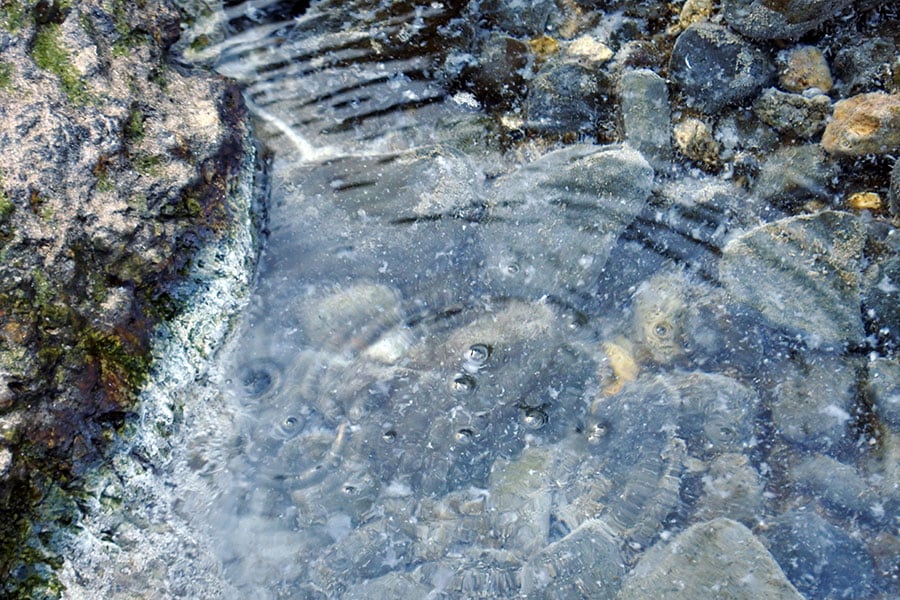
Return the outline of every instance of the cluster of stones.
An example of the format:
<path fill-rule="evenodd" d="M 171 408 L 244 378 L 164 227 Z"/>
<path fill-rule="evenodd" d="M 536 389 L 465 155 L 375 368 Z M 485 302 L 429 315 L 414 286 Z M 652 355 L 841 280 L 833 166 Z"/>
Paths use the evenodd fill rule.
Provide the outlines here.
<path fill-rule="evenodd" d="M 707 171 L 731 174 L 768 199 L 791 195 L 795 201 L 828 203 L 835 194 L 843 205 L 854 210 L 896 211 L 896 199 L 887 191 L 885 159 L 877 160 L 882 174 L 876 183 L 854 171 L 854 158 L 891 156 L 900 144 L 900 65 L 896 60 L 895 14 L 873 2 L 852 7 L 850 2 L 826 0 L 802 3 L 773 3 L 732 0 L 717 8 L 711 0 L 693 0 L 664 8 L 657 2 L 601 3 L 580 0 L 574 11 L 558 10 L 552 1 L 532 2 L 526 17 L 500 3 L 479 3 L 478 16 L 493 28 L 476 46 L 474 58 L 462 73 L 463 85 L 489 109 L 502 111 L 504 124 L 533 133 L 566 137 L 593 135 L 601 141 L 627 140 L 664 172 L 674 152 Z M 789 158 L 808 161 L 809 177 L 797 176 Z M 836 188 L 829 181 L 840 168 L 848 172 Z M 859 25 L 841 26 L 843 12 Z M 865 17 L 873 27 L 861 34 Z"/>

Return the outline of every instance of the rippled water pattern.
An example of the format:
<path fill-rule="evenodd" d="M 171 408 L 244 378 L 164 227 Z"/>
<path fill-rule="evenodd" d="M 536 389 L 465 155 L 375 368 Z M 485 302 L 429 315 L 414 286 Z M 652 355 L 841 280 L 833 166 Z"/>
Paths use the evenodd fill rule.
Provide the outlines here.
<path fill-rule="evenodd" d="M 865 405 L 841 403 L 863 372 L 864 353 L 810 349 L 752 308 L 732 300 L 718 280 L 722 249 L 730 234 L 749 225 L 729 190 L 703 201 L 670 199 L 690 196 L 690 177 L 662 193 L 643 157 L 627 147 L 583 144 L 519 155 L 492 136 L 487 115 L 443 82 L 441 72 L 470 31 L 458 4 L 355 1 L 305 5 L 280 2 L 228 2 L 227 33 L 200 52 L 216 69 L 243 82 L 263 139 L 272 152 L 268 234 L 254 297 L 218 367 L 224 410 L 221 422 L 198 435 L 184 468 L 197 474 L 204 484 L 183 498 L 187 514 L 214 536 L 226 578 L 246 597 L 545 597 L 613 597 L 644 550 L 693 524 L 724 515 L 766 535 L 778 561 L 779 535 L 792 536 L 791 519 L 803 520 L 809 552 L 834 553 L 816 545 L 847 543 L 829 559 L 864 565 L 847 589 L 871 593 L 871 557 L 859 540 L 893 534 L 896 496 L 882 495 L 878 459 L 867 447 Z M 835 422 L 832 430 L 790 415 L 780 420 L 799 429 L 785 434 L 772 423 L 773 413 L 795 410 L 777 402 L 786 394 L 806 398 L 824 381 L 835 396 L 832 413 L 812 417 Z M 865 497 L 843 500 L 830 475 L 843 467 Z"/>

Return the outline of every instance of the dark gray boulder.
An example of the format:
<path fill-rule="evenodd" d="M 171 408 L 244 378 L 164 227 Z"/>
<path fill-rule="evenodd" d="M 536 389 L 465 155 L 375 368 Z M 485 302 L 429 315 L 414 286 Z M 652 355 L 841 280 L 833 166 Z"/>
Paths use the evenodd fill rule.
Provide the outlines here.
<path fill-rule="evenodd" d="M 726 106 L 754 96 L 756 92 L 770 81 L 774 74 L 774 66 L 764 52 L 723 26 L 705 22 L 698 22 L 688 27 L 677 39 L 669 62 L 670 75 L 684 97 L 687 104 L 706 113 L 714 113 Z"/>

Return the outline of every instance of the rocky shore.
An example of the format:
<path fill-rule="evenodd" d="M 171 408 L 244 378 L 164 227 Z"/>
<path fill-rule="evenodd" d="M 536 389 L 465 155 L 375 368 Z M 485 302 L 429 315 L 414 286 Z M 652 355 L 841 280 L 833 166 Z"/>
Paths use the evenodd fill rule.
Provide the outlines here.
<path fill-rule="evenodd" d="M 142 428 L 150 428 L 154 438 L 164 439 L 174 424 L 172 390 L 190 379 L 221 339 L 251 270 L 255 245 L 250 210 L 254 154 L 248 118 L 238 87 L 222 78 L 175 64 L 168 50 L 178 38 L 183 15 L 166 2 L 3 0 L 0 4 L 0 382 L 0 595 L 10 598 L 52 597 L 61 591 L 57 573 L 93 504 L 119 501 L 97 483 L 122 480 L 122 455 L 134 463 L 153 464 L 162 448 L 133 448 Z M 150 423 L 148 415 L 167 407 L 168 420 L 158 414 Z"/>
<path fill-rule="evenodd" d="M 265 2 L 68 0 L 0 1 L 0 529 L 0 592 L 11 597 L 234 597 L 274 580 L 311 597 L 420 597 L 437 588 L 451 598 L 477 592 L 550 598 L 587 589 L 598 598 L 693 597 L 717 583 L 733 598 L 893 598 L 900 590 L 898 368 L 900 264 L 900 13 L 894 3 L 877 0 L 678 0 L 480 0 L 433 3 L 319 2 Z M 255 117 L 255 134 L 276 157 L 282 217 L 272 243 L 318 260 L 271 267 L 316 291 L 266 284 L 257 301 L 273 303 L 221 370 L 235 376 L 205 387 L 205 370 L 246 296 L 258 247 L 259 173 L 242 93 Z M 490 318 L 466 311 L 432 337 L 470 349 L 448 397 L 425 414 L 407 413 L 397 390 L 371 409 L 365 376 L 412 387 L 407 368 L 439 397 L 445 357 L 400 326 L 395 340 L 386 316 L 468 301 L 452 295 L 468 288 L 511 301 Z M 277 470 L 278 485 L 253 485 L 224 542 L 190 519 L 190 495 L 229 489 L 214 477 L 231 465 Z M 525 399 L 558 381 L 521 382 L 519 372 L 575 372 L 552 402 L 491 405 L 493 424 L 452 422 L 447 414 L 517 388 Z M 249 418 L 250 434 L 222 420 L 228 393 L 269 402 Z M 479 335 L 519 348 L 492 371 L 471 366 Z M 292 470 L 338 451 L 360 453 L 320 482 Z M 264 436 L 232 463 L 217 454 L 231 437 Z M 267 354 L 298 330 L 313 346 L 283 358 Z M 263 532 L 270 555 L 238 555 L 247 532 Z M 474 465 L 488 494 L 479 496 L 452 479 Z M 408 476 L 413 489 L 392 487 L 364 468 Z M 395 571 L 380 562 L 385 537 L 399 540 Z M 217 543 L 226 547 L 242 583 L 225 576 Z M 339 392 L 301 398 L 290 385 L 316 391 L 320 378 Z M 373 418 L 408 420 L 408 441 Z M 528 361 L 542 352 L 560 357 L 549 369 Z M 287 531 L 269 515 L 300 513 Z M 335 247 L 337 237 L 381 253 Z M 592 452 L 603 459 L 595 469 L 576 462 Z M 329 201 L 321 209 L 298 202 L 305 195 Z M 409 228 L 387 241 L 377 236 L 395 225 Z M 278 420 L 277 436 L 262 432 L 266 419 Z"/>

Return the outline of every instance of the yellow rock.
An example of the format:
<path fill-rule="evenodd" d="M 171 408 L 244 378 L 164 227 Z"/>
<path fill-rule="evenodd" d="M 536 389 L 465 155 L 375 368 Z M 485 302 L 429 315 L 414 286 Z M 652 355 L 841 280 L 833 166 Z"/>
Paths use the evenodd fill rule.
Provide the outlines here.
<path fill-rule="evenodd" d="M 540 36 L 529 41 L 528 43 L 533 53 L 540 59 L 545 58 L 558 52 L 560 48 L 559 42 L 555 39 L 548 36 Z"/>
<path fill-rule="evenodd" d="M 859 192 L 853 194 L 848 198 L 847 203 L 850 208 L 861 210 L 880 210 L 882 207 L 882 202 L 880 197 L 877 193 L 871 192 Z"/>
<path fill-rule="evenodd" d="M 836 103 L 832 121 L 827 125 L 820 144 L 827 152 L 838 155 L 855 156 L 870 154 L 889 154 L 900 150 L 900 94 L 868 93 L 851 97 Z"/>
<path fill-rule="evenodd" d="M 639 372 L 640 368 L 630 350 L 628 342 L 616 340 L 620 343 L 612 342 L 604 342 L 601 346 L 608 360 L 609 365 L 612 371 L 612 376 L 607 378 L 603 382 L 603 395 L 611 396 L 619 392 L 623 385 L 627 382 L 635 380 Z"/>
<path fill-rule="evenodd" d="M 779 86 L 786 91 L 800 93 L 811 88 L 817 88 L 827 93 L 834 86 L 829 67 L 822 52 L 817 48 L 810 46 L 798 46 L 779 55 Z"/>
<path fill-rule="evenodd" d="M 713 12 L 713 4 L 712 0 L 686 0 L 679 14 L 678 26 L 682 31 L 690 25 L 696 22 L 707 20 Z"/>

